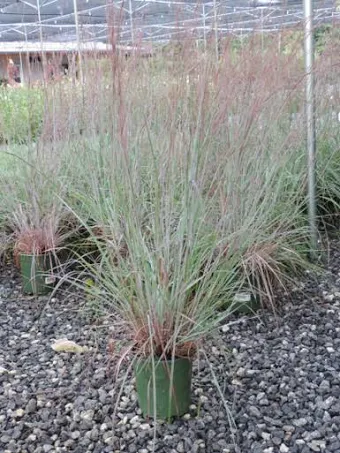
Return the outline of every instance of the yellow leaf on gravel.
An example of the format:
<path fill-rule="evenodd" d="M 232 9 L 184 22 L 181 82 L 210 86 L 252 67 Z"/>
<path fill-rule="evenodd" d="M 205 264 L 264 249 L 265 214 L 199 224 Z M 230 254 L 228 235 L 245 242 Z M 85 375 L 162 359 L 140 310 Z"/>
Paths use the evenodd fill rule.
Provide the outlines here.
<path fill-rule="evenodd" d="M 82 353 L 88 350 L 88 348 L 84 346 L 84 347 L 79 345 L 73 341 L 72 341 L 65 338 L 61 339 L 55 340 L 53 344 L 51 345 L 53 350 L 57 352 L 63 352 L 78 353 Z"/>

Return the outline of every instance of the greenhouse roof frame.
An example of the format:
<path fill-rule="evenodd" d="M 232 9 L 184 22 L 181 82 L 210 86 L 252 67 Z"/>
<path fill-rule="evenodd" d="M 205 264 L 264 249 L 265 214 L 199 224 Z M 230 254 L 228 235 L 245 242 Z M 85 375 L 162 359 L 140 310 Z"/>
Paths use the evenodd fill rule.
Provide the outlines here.
<path fill-rule="evenodd" d="M 303 21 L 302 1 L 284 0 L 277 5 L 277 0 L 251 0 L 251 6 L 248 0 L 197 1 L 189 0 L 77 0 L 78 21 L 81 41 L 86 42 L 96 41 L 107 42 L 113 31 L 118 33 L 120 43 L 133 44 L 137 41 L 155 41 L 162 42 L 188 35 L 194 39 L 206 39 L 215 29 L 220 37 L 228 33 L 245 35 L 253 31 L 270 32 L 297 25 Z M 0 42 L 13 41 L 39 41 L 41 35 L 46 41 L 67 42 L 77 40 L 74 5 L 73 0 L 0 0 Z M 315 23 L 338 21 L 340 16 L 335 0 L 315 0 Z M 263 7 L 263 2 L 270 4 Z"/>

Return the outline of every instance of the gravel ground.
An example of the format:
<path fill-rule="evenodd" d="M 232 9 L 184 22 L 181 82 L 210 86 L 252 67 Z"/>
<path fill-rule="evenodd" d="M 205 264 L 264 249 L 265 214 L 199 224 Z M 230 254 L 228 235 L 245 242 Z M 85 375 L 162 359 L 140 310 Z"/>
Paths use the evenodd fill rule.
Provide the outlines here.
<path fill-rule="evenodd" d="M 211 343 L 209 358 L 234 420 L 235 428 L 231 428 L 231 421 L 226 412 L 221 395 L 214 385 L 209 365 L 203 358 L 195 365 L 191 413 L 170 424 L 159 424 L 155 431 L 153 421 L 143 419 L 138 408 L 132 378 L 127 381 L 119 401 L 119 408 L 115 417 L 113 413 L 118 396 L 114 386 L 114 372 L 105 350 L 111 327 L 90 325 L 78 312 L 79 302 L 76 297 L 55 296 L 48 304 L 46 299 L 21 296 L 19 280 L 12 269 L 2 269 L 0 276 L 0 452 L 34 453 L 63 452 L 112 452 L 147 453 L 153 450 L 166 453 L 196 452 L 249 453 L 340 452 L 340 254 L 334 245 L 328 272 L 318 279 L 309 275 L 290 295 L 280 296 L 283 307 L 278 317 L 262 312 L 255 317 L 238 318 L 233 325 L 222 327 L 219 338 Z M 89 351 L 81 355 L 55 352 L 51 347 L 52 340 L 64 337 L 89 347 Z"/>

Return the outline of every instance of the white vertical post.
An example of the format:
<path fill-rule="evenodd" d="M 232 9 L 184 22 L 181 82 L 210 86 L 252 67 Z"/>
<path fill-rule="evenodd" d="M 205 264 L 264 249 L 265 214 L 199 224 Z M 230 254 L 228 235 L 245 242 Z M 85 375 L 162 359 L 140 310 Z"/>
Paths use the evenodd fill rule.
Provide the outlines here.
<path fill-rule="evenodd" d="M 203 33 L 204 47 L 205 52 L 207 47 L 206 30 L 206 16 L 205 5 L 203 2 L 202 6 L 203 22 Z"/>
<path fill-rule="evenodd" d="M 215 50 L 216 58 L 216 62 L 217 64 L 219 59 L 218 40 L 218 32 L 217 13 L 217 7 L 216 0 L 214 0 L 213 4 L 214 10 L 214 22 L 215 40 Z"/>
<path fill-rule="evenodd" d="M 314 77 L 313 73 L 314 53 L 313 24 L 313 5 L 312 0 L 304 0 L 304 41 L 305 61 L 306 83 L 306 120 L 307 128 L 308 182 L 308 204 L 309 224 L 310 234 L 311 256 L 315 258 L 317 247 L 317 235 L 316 212 L 316 157 L 315 116 L 314 93 Z"/>
<path fill-rule="evenodd" d="M 41 15 L 40 4 L 40 0 L 37 0 L 37 12 L 39 25 L 39 29 L 40 41 L 42 47 L 43 45 L 43 35 L 42 28 Z"/>
<path fill-rule="evenodd" d="M 129 9 L 130 23 L 130 27 L 131 43 L 134 48 L 135 41 L 134 32 L 133 15 L 132 0 L 129 0 Z M 134 49 L 133 50 L 134 52 Z"/>
<path fill-rule="evenodd" d="M 21 85 L 24 85 L 25 83 L 24 71 L 23 64 L 22 52 L 20 50 L 19 54 L 20 62 L 20 81 Z"/>
<path fill-rule="evenodd" d="M 43 43 L 43 34 L 41 18 L 40 1 L 41 0 L 37 0 L 37 11 L 39 26 L 39 33 L 41 49 L 41 56 L 42 60 L 43 72 L 44 82 L 48 81 L 47 80 L 47 76 L 46 72 L 47 68 L 46 56 Z"/>
<path fill-rule="evenodd" d="M 81 44 L 80 33 L 78 15 L 77 0 L 74 0 L 74 11 L 75 23 L 77 40 L 78 54 L 79 68 L 81 85 L 82 83 L 83 85 L 84 81 L 83 67 L 82 56 Z"/>
<path fill-rule="evenodd" d="M 264 21 L 263 14 L 263 10 L 261 7 L 261 43 L 262 53 L 264 49 Z"/>
<path fill-rule="evenodd" d="M 25 36 L 25 41 L 27 50 L 26 53 L 26 62 L 28 74 L 28 84 L 31 84 L 32 80 L 31 66 L 30 61 L 30 56 L 27 43 L 28 43 L 27 33 L 26 26 L 26 24 L 24 28 Z"/>

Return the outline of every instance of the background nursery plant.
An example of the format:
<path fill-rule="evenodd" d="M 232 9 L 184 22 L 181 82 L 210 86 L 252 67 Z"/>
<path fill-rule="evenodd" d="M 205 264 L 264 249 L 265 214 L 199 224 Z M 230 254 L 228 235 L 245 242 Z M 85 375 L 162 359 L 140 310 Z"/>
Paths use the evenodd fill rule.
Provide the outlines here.
<path fill-rule="evenodd" d="M 26 148 L 17 148 L 6 154 L 7 167 L 3 171 L 1 177 L 2 190 L 1 195 L 1 217 L 10 235 L 12 246 L 14 261 L 21 270 L 23 281 L 23 292 L 36 294 L 50 292 L 50 285 L 55 281 L 51 274 L 54 267 L 57 263 L 57 252 L 70 233 L 69 215 L 63 205 L 61 198 L 66 189 L 61 172 L 61 156 L 57 156 L 57 151 L 53 149 L 53 164 L 51 158 L 51 151 L 34 146 L 30 146 Z"/>

